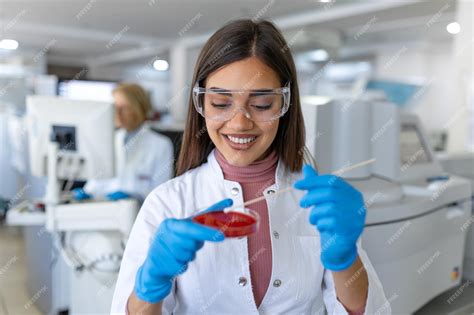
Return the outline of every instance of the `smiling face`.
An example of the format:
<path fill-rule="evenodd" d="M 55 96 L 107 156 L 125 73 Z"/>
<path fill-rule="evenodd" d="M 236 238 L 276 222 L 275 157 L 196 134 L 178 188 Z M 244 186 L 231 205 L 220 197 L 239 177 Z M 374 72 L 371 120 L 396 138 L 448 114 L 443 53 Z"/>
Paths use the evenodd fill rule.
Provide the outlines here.
<path fill-rule="evenodd" d="M 224 156 L 229 163 L 236 166 L 247 166 L 253 162 L 264 158 L 269 152 L 278 130 L 279 123 L 278 119 L 268 122 L 255 122 L 246 117 L 244 111 L 237 111 L 232 119 L 225 121 L 217 121 L 206 118 L 206 126 L 209 136 L 216 147 Z M 237 89 L 274 89 L 280 87 L 280 81 L 278 75 L 269 67 L 262 62 L 256 57 L 251 57 L 246 59 L 229 64 L 209 75 L 206 81 L 206 88 Z M 245 104 L 245 98 L 238 98 L 243 101 L 239 106 Z"/>

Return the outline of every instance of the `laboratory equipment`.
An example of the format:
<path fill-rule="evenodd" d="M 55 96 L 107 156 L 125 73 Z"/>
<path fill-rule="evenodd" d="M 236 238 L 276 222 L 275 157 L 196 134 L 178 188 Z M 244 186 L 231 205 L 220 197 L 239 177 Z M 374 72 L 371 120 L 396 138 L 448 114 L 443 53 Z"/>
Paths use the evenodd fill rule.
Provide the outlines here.
<path fill-rule="evenodd" d="M 466 152 L 448 153 L 444 152 L 437 155 L 444 170 L 449 173 L 465 178 L 471 182 L 472 210 L 470 218 L 465 222 L 461 228 L 468 231 L 468 233 L 465 250 L 463 274 L 462 273 L 463 278 L 474 281 L 474 203 L 474 152 Z"/>
<path fill-rule="evenodd" d="M 114 164 L 114 139 L 113 104 L 101 102 L 70 100 L 58 97 L 32 96 L 27 98 L 27 122 L 30 154 L 30 166 L 33 174 L 37 176 L 48 175 L 47 193 L 43 200 L 46 210 L 41 218 L 41 213 L 35 213 L 35 224 L 44 223 L 26 236 L 27 246 L 37 256 L 41 256 L 34 267 L 29 268 L 31 281 L 30 291 L 36 292 L 35 284 L 48 285 L 48 289 L 38 300 L 38 307 L 45 313 L 56 313 L 68 309 L 70 314 L 97 313 L 108 313 L 123 251 L 138 209 L 137 201 L 130 199 L 116 201 L 94 200 L 83 202 L 74 202 L 67 193 L 61 192 L 63 181 L 83 180 L 112 177 L 115 171 Z M 13 225 L 18 224 L 31 214 L 21 213 L 20 209 L 12 209 L 7 215 L 7 223 Z M 47 233 L 52 237 L 39 237 Z"/>
<path fill-rule="evenodd" d="M 391 304 L 393 313 L 404 314 L 412 313 L 439 294 L 459 284 L 467 232 L 460 228 L 469 218 L 471 206 L 469 181 L 456 176 L 446 176 L 430 147 L 420 122 L 414 114 L 402 113 L 399 107 L 387 101 L 383 94 L 366 92 L 360 95 L 334 97 L 328 104 L 316 106 L 302 98 L 303 115 L 305 119 L 307 139 L 307 146 L 316 159 L 319 173 L 327 173 L 357 161 L 376 158 L 374 163 L 346 172 L 341 176 L 363 193 L 367 212 L 365 227 L 362 237 L 362 246 L 366 251 L 384 287 L 385 293 Z"/>
<path fill-rule="evenodd" d="M 30 163 L 32 174 L 36 176 L 48 175 L 46 202 L 52 204 L 59 204 L 59 179 L 70 180 L 109 178 L 114 174 L 114 132 L 113 107 L 110 103 L 100 102 L 68 100 L 57 97 L 45 96 L 29 96 L 27 100 L 27 124 L 29 139 Z"/>
<path fill-rule="evenodd" d="M 407 106 L 413 98 L 415 94 L 419 91 L 422 86 L 421 82 L 407 82 L 397 81 L 385 79 L 377 79 L 373 78 L 367 82 L 366 88 L 369 90 L 381 90 L 390 102 L 399 106 Z"/>
<path fill-rule="evenodd" d="M 217 210 L 199 214 L 192 218 L 194 222 L 220 230 L 227 237 L 242 237 L 250 235 L 256 232 L 258 229 L 260 219 L 258 213 L 249 209 L 242 209 L 239 211 L 231 211 Z"/>

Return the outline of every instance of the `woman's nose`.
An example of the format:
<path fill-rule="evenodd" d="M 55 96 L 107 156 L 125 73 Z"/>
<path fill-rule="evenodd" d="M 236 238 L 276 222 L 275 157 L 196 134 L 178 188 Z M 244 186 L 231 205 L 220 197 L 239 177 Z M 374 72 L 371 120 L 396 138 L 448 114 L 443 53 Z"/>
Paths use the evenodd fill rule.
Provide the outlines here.
<path fill-rule="evenodd" d="M 249 113 L 244 109 L 242 108 L 238 108 L 235 112 L 233 117 L 227 122 L 227 125 L 235 130 L 245 130 L 252 129 L 254 124 L 250 117 Z"/>

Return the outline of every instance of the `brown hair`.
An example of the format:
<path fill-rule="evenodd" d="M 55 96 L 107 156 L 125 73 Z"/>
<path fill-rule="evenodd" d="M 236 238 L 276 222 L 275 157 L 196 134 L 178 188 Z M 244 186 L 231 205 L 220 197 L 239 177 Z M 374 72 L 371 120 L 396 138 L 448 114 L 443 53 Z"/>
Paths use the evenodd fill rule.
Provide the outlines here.
<path fill-rule="evenodd" d="M 268 21 L 255 21 L 244 19 L 228 23 L 213 34 L 203 47 L 198 58 L 194 72 L 191 88 L 198 82 L 200 86 L 204 86 L 205 80 L 210 74 L 228 64 L 254 56 L 258 58 L 275 71 L 278 75 L 282 86 L 289 82 L 291 83 L 291 93 L 290 106 L 288 112 L 280 118 L 278 130 L 272 145 L 288 169 L 293 172 L 300 171 L 307 155 L 307 151 L 305 147 L 305 134 L 304 123 L 301 110 L 296 70 L 289 47 L 281 33 L 274 24 Z M 187 120 L 177 164 L 177 176 L 204 163 L 214 146 L 206 130 L 205 119 L 194 109 L 191 90 L 189 98 Z"/>
<path fill-rule="evenodd" d="M 133 83 L 121 83 L 115 87 L 112 93 L 123 93 L 132 106 L 134 110 L 138 115 L 139 119 L 144 121 L 148 116 L 152 108 L 148 94 L 140 85 Z"/>

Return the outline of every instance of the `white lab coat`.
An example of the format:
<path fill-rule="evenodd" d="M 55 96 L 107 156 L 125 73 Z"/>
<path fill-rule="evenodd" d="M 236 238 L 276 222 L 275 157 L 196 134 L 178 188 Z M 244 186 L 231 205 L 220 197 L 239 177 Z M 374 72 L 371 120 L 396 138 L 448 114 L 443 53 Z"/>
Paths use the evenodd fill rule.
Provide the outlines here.
<path fill-rule="evenodd" d="M 140 128 L 125 144 L 124 141 L 126 133 L 125 129 L 119 129 L 115 135 L 115 153 L 116 161 L 115 165 L 116 177 L 109 179 L 91 180 L 86 183 L 84 190 L 90 194 L 102 196 L 115 191 L 123 191 L 131 194 L 143 200 L 155 187 L 168 180 L 173 176 L 174 164 L 173 145 L 170 139 L 151 130 L 149 126 L 145 122 Z"/>
<path fill-rule="evenodd" d="M 262 303 L 257 310 L 252 291 L 247 244 L 247 238 L 228 239 L 220 243 L 207 242 L 190 264 L 186 272 L 176 278 L 172 291 L 164 301 L 164 314 L 324 314 L 325 309 L 331 314 L 347 314 L 345 308 L 337 300 L 331 272 L 323 267 L 320 261 L 320 237 L 315 227 L 308 222 L 308 210 L 299 207 L 299 201 L 305 192 L 295 190 L 272 198 L 272 192 L 278 189 L 292 184 L 301 174 L 288 173 L 280 161 L 277 167 L 275 184 L 264 191 L 268 208 L 272 247 L 272 268 L 271 281 Z M 243 200 L 242 190 L 239 183 L 224 179 L 222 171 L 214 155 L 214 150 L 208 157 L 208 162 L 158 187 L 147 197 L 137 218 L 127 244 L 116 286 L 112 306 L 112 314 L 124 314 L 127 300 L 134 287 L 135 275 L 147 255 L 150 243 L 157 228 L 164 219 L 169 217 L 182 218 L 191 216 L 195 209 L 202 209 L 226 198 L 232 198 L 235 204 L 241 204 Z M 361 249 L 359 243 L 359 254 L 368 272 L 369 288 L 366 309 L 366 314 L 390 314 L 390 307 L 383 292 L 381 284 L 365 252 Z"/>

